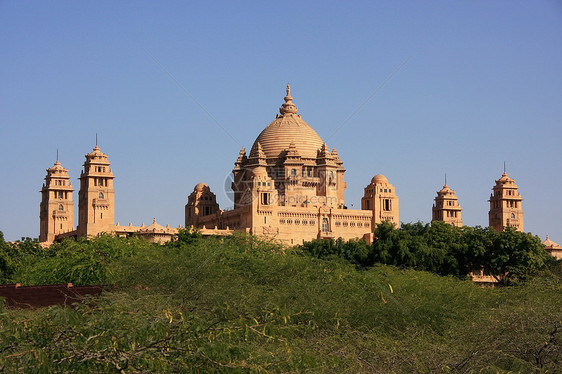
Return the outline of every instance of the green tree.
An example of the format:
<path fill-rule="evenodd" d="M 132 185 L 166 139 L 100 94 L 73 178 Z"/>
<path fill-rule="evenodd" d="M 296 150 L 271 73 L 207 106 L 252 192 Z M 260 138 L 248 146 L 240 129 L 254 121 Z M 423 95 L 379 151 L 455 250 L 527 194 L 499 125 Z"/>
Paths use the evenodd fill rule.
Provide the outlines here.
<path fill-rule="evenodd" d="M 484 270 L 493 276 L 502 284 L 509 284 L 519 280 L 523 280 L 540 268 L 552 261 L 549 254 L 545 250 L 540 238 L 529 233 L 523 233 L 515 230 L 515 228 L 505 228 L 503 232 L 488 231 L 487 235 L 491 236 L 491 240 L 487 241 L 488 245 L 483 256 L 483 266 Z"/>

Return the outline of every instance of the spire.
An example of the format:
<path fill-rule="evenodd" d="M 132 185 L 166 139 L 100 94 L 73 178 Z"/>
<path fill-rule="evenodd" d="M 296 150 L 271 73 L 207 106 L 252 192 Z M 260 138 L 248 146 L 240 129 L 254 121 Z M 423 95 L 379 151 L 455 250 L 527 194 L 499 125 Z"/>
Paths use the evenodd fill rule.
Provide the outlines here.
<path fill-rule="evenodd" d="M 296 106 L 293 104 L 292 99 L 293 99 L 290 94 L 290 86 L 291 85 L 287 84 L 286 91 L 286 95 L 284 98 L 285 102 L 280 109 L 280 111 L 281 115 L 292 114 L 296 114 L 298 110 Z"/>

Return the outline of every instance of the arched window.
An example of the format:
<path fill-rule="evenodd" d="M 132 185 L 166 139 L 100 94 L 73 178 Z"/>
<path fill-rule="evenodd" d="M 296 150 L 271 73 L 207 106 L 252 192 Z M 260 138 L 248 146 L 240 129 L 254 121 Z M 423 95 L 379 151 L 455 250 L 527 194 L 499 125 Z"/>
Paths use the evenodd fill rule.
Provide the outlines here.
<path fill-rule="evenodd" d="M 323 218 L 322 221 L 322 232 L 326 232 L 326 234 L 329 230 L 328 229 L 328 220 L 327 218 Z"/>
<path fill-rule="evenodd" d="M 291 176 L 294 177 L 296 176 L 296 169 L 291 169 Z"/>
<path fill-rule="evenodd" d="M 513 219 L 515 219 L 515 215 L 513 212 L 511 215 L 512 220 Z"/>
<path fill-rule="evenodd" d="M 59 204 L 58 210 L 61 211 L 65 210 L 64 209 L 63 205 L 61 204 Z"/>
<path fill-rule="evenodd" d="M 103 192 L 99 192 L 99 197 L 100 199 L 104 199 L 104 195 Z"/>

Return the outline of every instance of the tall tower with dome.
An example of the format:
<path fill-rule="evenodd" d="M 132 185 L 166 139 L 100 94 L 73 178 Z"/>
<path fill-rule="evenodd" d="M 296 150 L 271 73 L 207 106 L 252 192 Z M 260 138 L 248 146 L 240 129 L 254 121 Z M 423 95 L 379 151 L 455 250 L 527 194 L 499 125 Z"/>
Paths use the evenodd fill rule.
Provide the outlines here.
<path fill-rule="evenodd" d="M 363 210 L 369 210 L 373 211 L 372 227 L 385 221 L 393 222 L 397 226 L 399 223 L 399 200 L 394 187 L 383 174 L 379 174 L 372 178 L 371 182 L 365 189 L 361 204 Z"/>
<path fill-rule="evenodd" d="M 86 160 L 83 165 L 85 169 L 81 172 L 80 179 L 80 185 L 78 207 L 79 213 L 78 220 L 77 235 L 81 236 L 96 235 L 104 232 L 109 233 L 114 232 L 114 213 L 115 209 L 114 204 L 113 172 L 109 167 L 108 155 L 104 154 L 96 144 L 92 152 L 85 155 Z"/>
<path fill-rule="evenodd" d="M 74 190 L 70 181 L 68 169 L 63 168 L 57 157 L 56 161 L 52 167 L 47 169 L 47 174 L 41 192 L 42 198 L 40 206 L 40 227 L 39 242 L 53 242 L 56 235 L 73 231 L 74 229 L 74 204 L 72 194 Z"/>

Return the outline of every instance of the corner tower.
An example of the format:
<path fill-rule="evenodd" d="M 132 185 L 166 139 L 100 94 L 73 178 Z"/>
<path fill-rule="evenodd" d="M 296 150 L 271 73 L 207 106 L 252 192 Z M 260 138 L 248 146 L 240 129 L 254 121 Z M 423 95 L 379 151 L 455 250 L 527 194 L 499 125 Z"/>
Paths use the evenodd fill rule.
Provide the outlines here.
<path fill-rule="evenodd" d="M 462 209 L 458 202 L 458 198 L 456 195 L 454 190 L 450 189 L 446 183 L 441 190 L 437 192 L 437 196 L 432 209 L 432 221 L 442 221 L 457 227 L 462 227 L 463 223 L 462 222 L 461 213 Z"/>
<path fill-rule="evenodd" d="M 204 183 L 198 183 L 195 187 L 192 193 L 189 195 L 187 204 L 185 206 L 185 227 L 192 226 L 198 227 L 199 219 L 201 217 L 212 215 L 219 211 L 219 206 L 216 202 L 216 195 L 212 193 L 208 185 Z"/>
<path fill-rule="evenodd" d="M 101 152 L 100 148 L 96 145 L 92 152 L 85 155 L 86 160 L 83 165 L 85 169 L 81 172 L 80 179 L 79 202 L 79 215 L 77 231 L 78 237 L 83 236 L 96 235 L 104 232 L 108 233 L 114 231 L 114 194 L 113 181 L 114 177 L 112 171 L 109 167 L 108 155 Z"/>
<path fill-rule="evenodd" d="M 72 197 L 73 190 L 68 173 L 68 169 L 63 168 L 58 159 L 51 168 L 46 169 L 47 173 L 43 186 L 41 190 L 42 198 L 40 205 L 40 228 L 39 241 L 43 243 L 52 243 L 56 235 L 74 230 L 74 205 Z"/>
<path fill-rule="evenodd" d="M 490 197 L 489 226 L 498 231 L 502 231 L 506 227 L 513 227 L 522 232 L 524 231 L 524 226 L 522 204 L 522 197 L 518 191 L 518 187 L 515 183 L 515 180 L 508 177 L 508 175 L 505 171 L 500 179 L 496 180 L 496 184 L 493 188 L 493 192 Z"/>
<path fill-rule="evenodd" d="M 364 196 L 361 201 L 362 210 L 369 210 L 373 211 L 372 225 L 371 226 L 373 231 L 376 227 L 376 224 L 382 223 L 384 221 L 389 221 L 393 223 L 397 226 L 399 225 L 399 201 L 394 186 L 388 182 L 388 180 L 383 174 L 379 174 L 372 178 L 371 182 L 365 189 Z"/>

